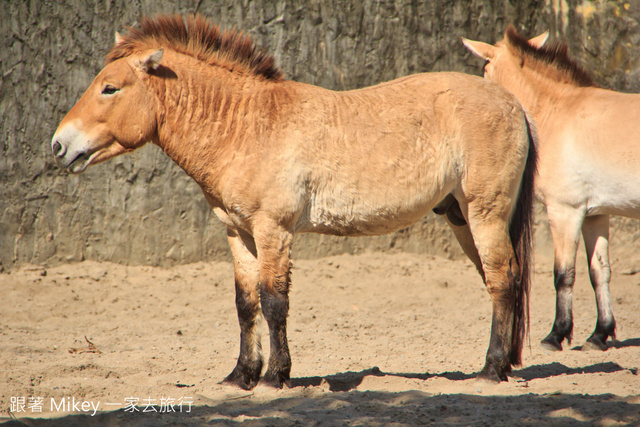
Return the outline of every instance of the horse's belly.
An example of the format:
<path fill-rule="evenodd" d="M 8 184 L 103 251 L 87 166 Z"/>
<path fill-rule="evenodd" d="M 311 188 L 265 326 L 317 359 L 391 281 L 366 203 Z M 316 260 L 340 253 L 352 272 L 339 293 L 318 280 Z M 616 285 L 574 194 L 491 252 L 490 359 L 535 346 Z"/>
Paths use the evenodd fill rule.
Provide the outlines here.
<path fill-rule="evenodd" d="M 351 201 L 347 203 L 342 202 L 321 204 L 311 202 L 299 218 L 296 225 L 296 231 L 345 236 L 368 236 L 388 234 L 407 227 L 418 221 L 434 207 L 438 199 L 430 200 L 422 199 L 394 205 Z"/>
<path fill-rule="evenodd" d="M 640 162 L 629 154 L 623 161 L 623 156 L 615 151 L 621 149 L 615 145 L 605 150 L 598 146 L 592 141 L 588 145 L 584 141 L 587 136 L 581 138 L 565 131 L 547 145 L 561 151 L 541 150 L 539 169 L 539 175 L 536 179 L 537 190 L 542 196 L 544 203 L 548 205 L 563 205 L 586 209 L 586 215 L 617 215 L 640 218 L 640 174 L 638 170 Z"/>
<path fill-rule="evenodd" d="M 638 186 L 624 185 L 619 185 L 614 188 L 606 188 L 609 186 L 595 186 L 590 189 L 591 191 L 587 192 L 587 215 L 598 215 L 602 214 L 617 215 L 635 218 L 640 218 L 640 190 Z"/>

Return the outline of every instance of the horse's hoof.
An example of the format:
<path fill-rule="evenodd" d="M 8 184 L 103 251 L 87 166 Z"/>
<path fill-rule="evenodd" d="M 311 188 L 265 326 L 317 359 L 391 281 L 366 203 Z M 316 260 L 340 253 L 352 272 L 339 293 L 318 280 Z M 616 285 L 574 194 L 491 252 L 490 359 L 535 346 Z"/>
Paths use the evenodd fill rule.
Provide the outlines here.
<path fill-rule="evenodd" d="M 256 387 L 259 378 L 253 379 L 248 376 L 242 374 L 235 370 L 220 383 L 225 384 L 236 386 L 244 390 L 251 390 Z"/>
<path fill-rule="evenodd" d="M 589 338 L 582 347 L 582 351 L 605 351 L 609 348 L 608 347 L 606 343 L 596 338 Z"/>
<path fill-rule="evenodd" d="M 562 346 L 561 341 L 558 340 L 554 334 L 549 334 L 546 338 L 541 341 L 541 346 L 547 350 L 552 351 L 562 351 Z"/>
<path fill-rule="evenodd" d="M 290 379 L 283 374 L 275 373 L 270 374 L 268 373 L 260 380 L 260 384 L 270 387 L 278 389 L 282 389 L 284 387 L 291 388 L 291 383 Z"/>
<path fill-rule="evenodd" d="M 493 367 L 485 366 L 479 373 L 476 378 L 478 382 L 486 382 L 494 384 L 500 383 L 502 381 L 508 381 L 507 377 L 506 372 L 498 372 L 498 370 Z"/>

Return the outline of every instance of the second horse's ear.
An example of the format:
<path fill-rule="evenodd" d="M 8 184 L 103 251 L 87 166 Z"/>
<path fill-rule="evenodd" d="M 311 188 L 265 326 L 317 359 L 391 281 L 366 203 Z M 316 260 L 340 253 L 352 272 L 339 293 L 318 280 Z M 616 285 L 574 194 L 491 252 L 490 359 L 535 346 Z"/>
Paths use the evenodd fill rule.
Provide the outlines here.
<path fill-rule="evenodd" d="M 151 70 L 155 70 L 159 67 L 161 59 L 162 59 L 164 50 L 161 48 L 154 51 L 150 51 L 143 53 L 138 63 L 138 64 L 143 71 L 147 72 Z"/>
<path fill-rule="evenodd" d="M 115 35 L 115 44 L 117 44 L 121 43 L 124 39 L 116 30 Z"/>
<path fill-rule="evenodd" d="M 493 58 L 495 54 L 496 47 L 487 43 L 476 41 L 470 40 L 462 37 L 462 43 L 475 55 L 485 60 L 489 60 Z"/>
<path fill-rule="evenodd" d="M 528 41 L 530 45 L 537 48 L 541 48 L 545 43 L 548 39 L 549 35 L 549 31 L 545 31 L 545 32 L 538 36 L 533 38 Z"/>

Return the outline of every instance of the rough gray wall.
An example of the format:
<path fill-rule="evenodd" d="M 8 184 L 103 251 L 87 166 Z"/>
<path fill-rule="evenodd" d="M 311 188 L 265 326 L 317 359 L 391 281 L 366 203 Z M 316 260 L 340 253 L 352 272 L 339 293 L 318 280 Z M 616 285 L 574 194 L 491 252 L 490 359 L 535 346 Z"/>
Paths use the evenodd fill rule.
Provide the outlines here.
<path fill-rule="evenodd" d="M 550 28 L 553 36 L 568 40 L 572 54 L 584 62 L 601 85 L 620 90 L 640 92 L 640 2 L 516 1 L 385 0 L 339 1 L 229 0 L 39 1 L 0 0 L 0 262 L 6 267 L 25 262 L 44 264 L 90 259 L 156 265 L 229 258 L 225 234 L 206 204 L 197 186 L 156 147 L 150 145 L 131 155 L 119 157 L 75 177 L 56 169 L 48 143 L 60 120 L 73 105 L 103 65 L 103 57 L 113 42 L 114 32 L 134 23 L 139 16 L 172 12 L 187 13 L 200 12 L 224 27 L 236 27 L 249 33 L 274 56 L 288 78 L 340 90 L 366 86 L 416 72 L 450 70 L 480 74 L 481 63 L 462 48 L 460 36 L 491 42 L 500 38 L 508 23 L 513 22 L 520 30 L 532 36 Z M 293 256 L 308 257 L 367 249 L 384 250 L 392 248 L 456 256 L 462 253 L 441 219 L 429 214 L 420 224 L 390 236 L 352 239 L 307 235 L 297 237 Z M 622 220 L 614 234 L 631 239 L 639 237 L 638 223 Z"/>

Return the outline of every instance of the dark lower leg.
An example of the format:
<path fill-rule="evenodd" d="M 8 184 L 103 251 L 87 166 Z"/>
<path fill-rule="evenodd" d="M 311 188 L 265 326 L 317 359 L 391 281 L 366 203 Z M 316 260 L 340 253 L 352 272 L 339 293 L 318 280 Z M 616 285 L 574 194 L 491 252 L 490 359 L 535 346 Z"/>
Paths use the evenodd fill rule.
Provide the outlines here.
<path fill-rule="evenodd" d="M 507 374 L 511 372 L 511 366 L 509 362 L 510 340 L 508 336 L 510 327 L 507 327 L 508 319 L 504 319 L 504 314 L 497 311 L 494 303 L 494 313 L 492 319 L 491 335 L 489 348 L 486 357 L 485 365 L 477 377 L 496 382 L 507 381 Z"/>
<path fill-rule="evenodd" d="M 613 312 L 609 290 L 609 267 L 607 262 L 606 273 L 602 273 L 601 270 L 596 270 L 592 267 L 590 271 L 591 280 L 596 298 L 596 302 L 598 314 L 595 330 L 591 336 L 587 340 L 586 349 L 591 349 L 606 350 L 607 346 L 606 342 L 609 337 L 615 338 L 615 330 L 616 324 Z"/>
<path fill-rule="evenodd" d="M 253 389 L 257 384 L 262 370 L 263 360 L 259 333 L 258 328 L 258 317 L 260 308 L 257 296 L 248 291 L 246 286 L 244 286 L 236 278 L 236 305 L 241 332 L 240 354 L 236 366 L 230 375 L 225 378 L 224 382 L 235 384 L 244 389 Z"/>
<path fill-rule="evenodd" d="M 288 383 L 290 378 L 291 360 L 287 339 L 286 326 L 289 305 L 287 291 L 288 293 L 288 286 L 279 291 L 275 288 L 270 286 L 261 286 L 261 301 L 263 313 L 268 325 L 270 334 L 270 356 L 267 370 L 263 378 L 264 382 L 269 385 L 280 388 L 284 383 Z"/>
<path fill-rule="evenodd" d="M 572 291 L 575 279 L 575 270 L 573 266 L 569 269 L 554 268 L 554 283 L 556 291 L 556 314 L 554 323 L 550 334 L 542 340 L 542 345 L 551 350 L 562 350 L 562 343 L 565 338 L 571 344 L 573 326 L 572 313 Z"/>
<path fill-rule="evenodd" d="M 607 350 L 606 340 L 610 337 L 615 338 L 615 321 L 612 308 L 609 287 L 611 272 L 610 268 L 608 244 L 609 236 L 609 218 L 605 215 L 586 217 L 582 229 L 589 265 L 590 280 L 595 294 L 598 316 L 595 330 L 583 348 L 594 348 L 600 350 Z"/>
<path fill-rule="evenodd" d="M 514 294 L 517 284 L 510 268 L 507 272 L 507 282 L 498 287 L 493 283 L 488 284 L 489 291 L 493 302 L 493 309 L 490 344 L 487 352 L 485 366 L 479 374 L 479 378 L 498 382 L 507 380 L 507 374 L 511 372 L 511 364 L 520 364 L 520 353 L 521 349 L 514 341 L 515 334 L 520 334 L 520 330 L 516 327 Z"/>

